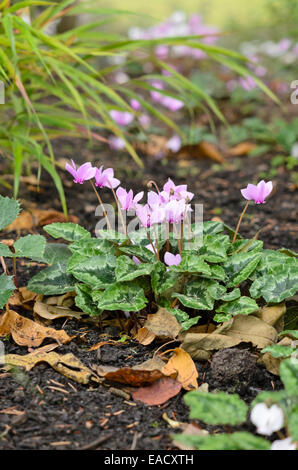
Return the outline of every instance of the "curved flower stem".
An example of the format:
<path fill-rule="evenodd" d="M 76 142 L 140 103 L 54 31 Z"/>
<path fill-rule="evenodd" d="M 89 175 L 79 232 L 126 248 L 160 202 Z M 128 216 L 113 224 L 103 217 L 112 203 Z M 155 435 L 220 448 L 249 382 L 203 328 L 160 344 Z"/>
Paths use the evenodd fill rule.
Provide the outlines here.
<path fill-rule="evenodd" d="M 158 240 L 158 227 L 156 226 L 153 228 L 155 229 L 156 245 L 157 252 L 158 258 L 159 261 L 160 259 L 159 247 Z"/>
<path fill-rule="evenodd" d="M 160 192 L 160 191 L 158 187 L 156 182 L 154 180 L 150 180 L 147 184 L 147 187 L 150 187 L 152 184 L 156 189 L 159 194 Z"/>
<path fill-rule="evenodd" d="M 181 232 L 180 243 L 179 250 L 180 256 L 182 256 L 183 242 L 183 234 L 184 224 L 182 219 L 181 226 Z"/>
<path fill-rule="evenodd" d="M 90 182 L 94 191 L 96 195 L 100 205 L 103 211 L 103 213 L 106 219 L 108 228 L 110 230 L 112 230 L 112 228 L 109 220 L 108 217 L 107 213 L 104 207 L 103 203 L 95 186 L 92 180 L 90 180 Z"/>
<path fill-rule="evenodd" d="M 122 225 L 124 232 L 125 235 L 127 235 L 127 229 L 123 216 L 120 204 L 115 192 L 114 188 L 113 188 L 110 183 L 110 188 L 113 194 L 118 210 L 118 211 L 120 215 Z"/>
<path fill-rule="evenodd" d="M 248 200 L 241 214 L 235 231 L 234 234 L 232 242 L 233 244 L 235 241 L 239 230 L 242 220 L 242 219 L 248 207 L 249 203 L 249 201 Z"/>
<path fill-rule="evenodd" d="M 169 252 L 170 248 L 169 233 L 169 224 L 168 222 L 164 222 L 166 223 L 166 251 Z"/>

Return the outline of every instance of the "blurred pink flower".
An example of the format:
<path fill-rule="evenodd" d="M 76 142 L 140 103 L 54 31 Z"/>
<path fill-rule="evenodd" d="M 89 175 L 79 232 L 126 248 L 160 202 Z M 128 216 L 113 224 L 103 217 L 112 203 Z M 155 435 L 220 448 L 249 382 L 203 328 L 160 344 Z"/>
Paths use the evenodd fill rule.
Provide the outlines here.
<path fill-rule="evenodd" d="M 115 136 L 110 136 L 109 139 L 108 138 L 110 148 L 114 150 L 122 150 L 124 147 L 125 149 L 125 143 L 123 139 L 119 137 Z"/>
<path fill-rule="evenodd" d="M 239 81 L 239 82 L 241 86 L 244 90 L 249 91 L 257 87 L 257 85 L 254 79 L 250 76 L 246 76 L 245 78 L 241 77 Z"/>
<path fill-rule="evenodd" d="M 146 114 L 141 114 L 138 118 L 139 124 L 145 129 L 149 128 L 151 124 L 151 117 Z"/>
<path fill-rule="evenodd" d="M 134 115 L 133 114 L 126 111 L 111 110 L 110 113 L 110 115 L 119 126 L 124 126 L 128 125 L 133 121 L 134 117 Z"/>
<path fill-rule="evenodd" d="M 174 135 L 167 141 L 166 146 L 166 147 L 174 153 L 178 152 L 180 150 L 181 146 L 181 140 L 179 136 L 178 135 Z"/>
<path fill-rule="evenodd" d="M 93 168 L 90 162 L 88 162 L 82 165 L 77 168 L 73 160 L 71 160 L 72 165 L 66 164 L 65 168 L 74 178 L 73 182 L 77 183 L 82 184 L 84 181 L 92 179 L 95 175 L 96 171 L 96 168 Z"/>
<path fill-rule="evenodd" d="M 139 111 L 141 109 L 141 105 L 138 100 L 134 99 L 131 99 L 130 103 L 131 107 L 134 111 Z"/>
<path fill-rule="evenodd" d="M 168 96 L 162 96 L 160 100 L 160 103 L 171 111 L 175 112 L 182 108 L 184 105 L 184 103 L 182 101 L 172 97 Z"/>
<path fill-rule="evenodd" d="M 261 204 L 265 203 L 265 201 L 266 197 L 270 194 L 273 188 L 272 182 L 270 181 L 266 183 L 263 179 L 257 185 L 249 184 L 248 183 L 247 188 L 241 189 L 241 193 L 244 198 L 248 200 L 253 200 L 257 204 Z"/>

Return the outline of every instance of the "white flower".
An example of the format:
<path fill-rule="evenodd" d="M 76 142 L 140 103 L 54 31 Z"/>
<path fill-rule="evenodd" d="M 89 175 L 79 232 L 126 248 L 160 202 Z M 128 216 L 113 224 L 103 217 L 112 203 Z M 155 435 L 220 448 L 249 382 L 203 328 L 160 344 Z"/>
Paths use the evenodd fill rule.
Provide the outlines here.
<path fill-rule="evenodd" d="M 260 434 L 269 436 L 274 432 L 279 430 L 283 427 L 284 419 L 283 413 L 281 409 L 275 404 L 268 408 L 265 403 L 260 403 L 255 405 L 251 412 L 250 417 L 251 421 L 257 428 L 257 432 Z"/>
<path fill-rule="evenodd" d="M 291 156 L 294 158 L 298 159 L 298 142 L 296 142 L 293 146 L 291 150 Z"/>
<path fill-rule="evenodd" d="M 281 440 L 276 440 L 272 443 L 270 451 L 271 450 L 296 450 L 296 444 L 292 442 L 291 437 L 286 438 Z"/>

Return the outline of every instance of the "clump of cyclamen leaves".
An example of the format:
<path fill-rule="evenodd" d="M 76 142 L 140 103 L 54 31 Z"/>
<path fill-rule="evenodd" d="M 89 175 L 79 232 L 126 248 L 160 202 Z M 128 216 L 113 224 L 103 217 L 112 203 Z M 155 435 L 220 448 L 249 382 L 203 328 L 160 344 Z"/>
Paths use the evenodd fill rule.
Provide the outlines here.
<path fill-rule="evenodd" d="M 298 291 L 298 267 L 297 254 L 288 250 L 273 250 L 263 249 L 263 242 L 255 239 L 243 239 L 221 222 L 207 221 L 200 225 L 192 225 L 192 233 L 199 233 L 203 228 L 203 240 L 199 247 L 189 244 L 181 245 L 173 233 L 166 237 L 159 233 L 157 246 L 159 251 L 159 258 L 148 242 L 146 227 L 132 233 L 126 234 L 110 230 L 100 230 L 95 238 L 83 227 L 70 223 L 56 223 L 45 226 L 44 230 L 54 238 L 67 240 L 68 244 L 47 244 L 45 259 L 49 266 L 33 277 L 28 284 L 29 290 L 48 295 L 61 294 L 71 291 L 76 291 L 75 301 L 78 308 L 91 315 L 100 315 L 103 311 L 141 312 L 154 312 L 159 307 L 165 307 L 174 315 L 185 330 L 199 321 L 208 319 L 217 322 L 224 322 L 239 314 L 250 315 L 267 304 L 276 304 L 293 296 Z M 133 204 L 132 196 L 122 188 L 118 192 L 121 206 Z M 139 205 L 137 200 L 136 211 L 141 221 L 147 208 Z M 88 179 L 95 176 L 88 165 Z M 150 199 L 155 199 L 150 191 Z"/>

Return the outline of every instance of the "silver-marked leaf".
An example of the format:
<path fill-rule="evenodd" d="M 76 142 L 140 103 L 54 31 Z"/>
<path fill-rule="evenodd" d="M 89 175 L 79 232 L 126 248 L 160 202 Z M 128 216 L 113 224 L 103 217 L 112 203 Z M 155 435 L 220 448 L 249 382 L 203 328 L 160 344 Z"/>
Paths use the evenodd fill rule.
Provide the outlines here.
<path fill-rule="evenodd" d="M 152 263 L 156 261 L 156 258 L 154 253 L 153 253 L 145 247 L 143 246 L 120 246 L 118 251 L 131 255 L 136 256 L 140 261 Z"/>
<path fill-rule="evenodd" d="M 210 435 L 199 435 L 193 434 L 189 435 L 185 434 L 172 435 L 172 438 L 176 441 L 196 450 L 270 450 L 271 443 L 265 439 L 247 432 L 235 432 L 226 434 L 222 433 Z"/>
<path fill-rule="evenodd" d="M 15 257 L 24 257 L 29 258 L 35 260 L 43 260 L 44 253 L 46 244 L 46 238 L 41 235 L 27 235 L 17 240 L 14 244 L 15 253 L 14 254 Z"/>
<path fill-rule="evenodd" d="M 283 361 L 282 362 L 280 368 L 280 377 L 284 385 L 287 392 L 297 396 L 298 384 L 298 361 L 297 360 L 287 359 Z"/>
<path fill-rule="evenodd" d="M 145 296 L 142 288 L 135 284 L 127 283 L 115 283 L 106 289 L 99 297 L 97 307 L 102 310 L 113 310 L 134 311 L 138 311 L 142 309 L 146 306 L 147 300 Z"/>
<path fill-rule="evenodd" d="M 74 266 L 71 271 L 74 277 L 80 281 L 90 286 L 95 289 L 107 288 L 116 281 L 115 271 L 116 265 L 116 258 L 111 255 L 97 255 L 99 256 L 94 256 L 87 259 Z"/>
<path fill-rule="evenodd" d="M 71 252 L 68 245 L 61 243 L 47 243 L 45 249 L 43 257 L 43 259 L 47 264 L 52 265 L 58 262 L 67 263 L 71 255 Z"/>
<path fill-rule="evenodd" d="M 13 280 L 13 276 L 8 276 L 4 273 L 0 275 L 0 308 L 1 310 L 8 301 L 10 297 L 13 293 L 16 288 L 14 283 Z"/>
<path fill-rule="evenodd" d="M 178 283 L 182 276 L 180 273 L 175 272 L 171 270 L 167 270 L 166 266 L 160 262 L 156 262 L 154 268 L 152 272 L 152 279 L 151 277 L 152 287 L 153 291 L 157 294 L 161 294 L 174 287 Z"/>
<path fill-rule="evenodd" d="M 298 266 L 288 266 L 286 269 L 284 265 L 277 268 L 275 268 L 272 274 L 264 274 L 256 279 L 254 281 L 250 288 L 250 293 L 253 298 L 258 298 L 263 297 L 267 303 L 268 302 L 278 303 L 295 295 L 298 290 Z"/>
<path fill-rule="evenodd" d="M 221 297 L 225 292 L 226 289 L 215 281 L 203 279 L 195 279 L 186 284 L 185 289 L 185 294 L 175 293 L 171 296 L 179 299 L 179 300 L 184 306 L 196 309 L 205 310 L 212 310 L 214 306 L 214 300 Z"/>
<path fill-rule="evenodd" d="M 217 313 L 231 314 L 233 316 L 238 314 L 247 315 L 255 311 L 259 308 L 257 304 L 254 300 L 249 297 L 245 296 L 241 296 L 241 297 L 235 300 L 229 302 L 225 302 L 220 305 L 216 310 Z"/>
<path fill-rule="evenodd" d="M 188 314 L 188 313 L 185 312 L 177 308 L 169 308 L 171 307 L 167 308 L 168 312 L 172 314 L 177 320 L 181 326 L 181 331 L 186 331 L 197 323 L 201 316 L 197 316 L 190 318 Z"/>
<path fill-rule="evenodd" d="M 228 282 L 227 286 L 232 287 L 236 286 L 248 278 L 251 274 L 256 268 L 261 258 L 261 254 L 257 252 L 248 252 L 244 253 L 238 253 L 233 255 L 223 264 L 226 274 L 228 278 Z"/>
<path fill-rule="evenodd" d="M 229 243 L 229 237 L 226 235 L 221 235 L 221 241 L 213 235 L 206 235 L 203 239 L 203 246 L 199 249 L 199 254 L 203 256 L 205 260 L 211 263 L 219 263 L 224 262 L 227 258 L 227 247 Z"/>
<path fill-rule="evenodd" d="M 75 241 L 84 238 L 90 238 L 91 236 L 89 232 L 78 224 L 72 223 L 54 223 L 47 225 L 43 227 L 45 231 L 55 238 L 62 238 L 68 241 L 74 242 Z"/>
<path fill-rule="evenodd" d="M 236 394 L 226 394 L 225 392 L 211 393 L 203 392 L 198 390 L 194 390 L 186 394 L 184 398 L 185 403 L 190 407 L 190 418 L 198 419 L 208 424 L 215 425 L 222 425 L 226 424 L 233 425 L 238 425 L 246 421 L 248 407 L 244 401 Z"/>
<path fill-rule="evenodd" d="M 276 344 L 275 345 L 267 346 L 261 350 L 261 353 L 269 353 L 275 358 L 279 358 L 290 357 L 292 353 L 293 353 L 298 350 L 297 347 L 293 347 L 288 345 Z"/>
<path fill-rule="evenodd" d="M 222 222 L 216 221 L 206 221 L 204 222 L 203 223 L 203 231 L 204 235 L 211 234 L 216 234 L 222 232 L 224 229 L 224 225 Z"/>
<path fill-rule="evenodd" d="M 16 219 L 19 214 L 20 210 L 20 206 L 17 200 L 12 199 L 7 197 L 0 196 L 0 230 L 1 230 L 6 227 L 10 224 Z"/>
<path fill-rule="evenodd" d="M 97 303 L 93 300 L 92 295 L 92 291 L 88 286 L 81 284 L 76 284 L 75 289 L 76 293 L 75 302 L 76 306 L 81 309 L 84 313 L 87 313 L 91 315 L 99 315 L 102 311 L 97 307 Z"/>
<path fill-rule="evenodd" d="M 116 277 L 116 281 L 119 282 L 130 281 L 141 276 L 152 274 L 151 273 L 154 268 L 154 263 L 141 263 L 138 265 L 127 256 L 123 255 L 117 258 L 116 265 L 116 272 L 115 270 Z"/>
<path fill-rule="evenodd" d="M 102 230 L 102 229 L 96 231 L 96 235 L 98 238 L 99 239 L 105 239 L 115 244 L 123 243 L 123 242 L 128 240 L 127 236 L 122 233 L 112 230 Z"/>
<path fill-rule="evenodd" d="M 53 265 L 46 268 L 31 278 L 27 286 L 30 291 L 46 295 L 51 295 L 62 294 L 68 292 L 73 291 L 76 281 L 74 277 L 70 274 L 66 273 L 66 265 L 63 263 L 57 263 Z"/>
<path fill-rule="evenodd" d="M 210 270 L 210 274 L 208 275 L 205 274 L 201 276 L 208 279 L 210 279 L 225 281 L 226 279 L 226 275 L 225 271 L 222 266 L 218 265 L 214 264 L 216 265 L 211 265 L 209 266 Z"/>
<path fill-rule="evenodd" d="M 226 302 L 230 302 L 239 298 L 241 294 L 240 289 L 238 288 L 234 288 L 233 290 L 229 292 L 224 294 L 221 298 L 221 300 Z"/>
<path fill-rule="evenodd" d="M 182 259 L 179 265 L 175 266 L 171 266 L 171 270 L 178 272 L 189 273 L 201 273 L 205 275 L 210 275 L 211 271 L 209 265 L 204 261 L 204 257 L 199 255 L 194 251 L 189 251 L 182 253 Z"/>
<path fill-rule="evenodd" d="M 109 240 L 96 238 L 84 238 L 84 242 L 80 239 L 72 243 L 69 248 L 72 253 L 77 253 L 89 257 L 97 255 L 108 254 L 114 254 L 115 250 L 115 246 Z"/>
<path fill-rule="evenodd" d="M 228 254 L 235 254 L 241 252 L 258 252 L 262 249 L 263 245 L 263 241 L 254 239 L 240 239 L 242 240 L 237 240 L 232 244 L 230 246 L 228 250 Z"/>

